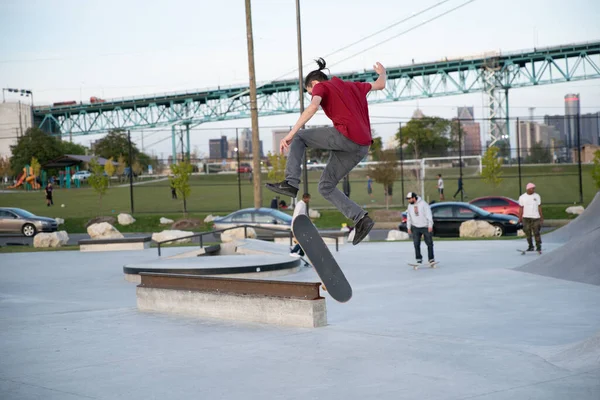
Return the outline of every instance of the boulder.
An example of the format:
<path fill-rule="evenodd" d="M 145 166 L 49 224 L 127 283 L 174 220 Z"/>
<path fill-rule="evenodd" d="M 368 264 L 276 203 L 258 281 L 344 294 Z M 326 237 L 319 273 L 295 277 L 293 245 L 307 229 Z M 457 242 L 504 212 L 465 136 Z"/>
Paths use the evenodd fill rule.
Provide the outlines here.
<path fill-rule="evenodd" d="M 57 226 L 58 225 L 64 224 L 65 220 L 61 218 L 55 218 L 55 221 L 57 222 Z"/>
<path fill-rule="evenodd" d="M 184 237 L 180 240 L 170 242 L 170 244 L 179 243 L 190 243 L 192 238 L 185 238 L 193 233 L 187 231 L 175 230 L 165 230 L 160 232 L 152 234 L 152 240 L 156 242 L 161 242 L 167 240 L 175 239 Z"/>
<path fill-rule="evenodd" d="M 407 240 L 409 239 L 409 235 L 405 232 L 404 232 L 397 230 L 390 230 L 386 239 L 386 241 L 390 241 Z"/>
<path fill-rule="evenodd" d="M 461 224 L 459 229 L 460 237 L 478 238 L 483 237 L 491 237 L 495 236 L 495 230 L 494 226 L 489 223 L 485 221 L 469 220 Z"/>
<path fill-rule="evenodd" d="M 174 223 L 174 220 L 163 217 L 160 218 L 160 223 L 161 225 L 165 225 Z"/>
<path fill-rule="evenodd" d="M 171 229 L 176 230 L 191 229 L 195 229 L 203 226 L 203 222 L 199 219 L 180 219 L 175 222 L 171 225 Z"/>
<path fill-rule="evenodd" d="M 99 223 L 93 224 L 87 227 L 87 231 L 91 239 L 98 239 L 121 238 L 125 237 L 115 228 L 110 224 L 106 222 Z"/>
<path fill-rule="evenodd" d="M 56 231 L 58 232 L 46 233 L 38 233 L 34 238 L 33 244 L 35 248 L 60 247 L 68 243 L 69 237 L 66 231 Z"/>
<path fill-rule="evenodd" d="M 221 233 L 221 242 L 226 243 L 232 242 L 236 240 L 244 240 L 244 228 L 235 228 Z M 247 228 L 247 238 L 251 238 L 253 239 L 257 238 L 256 231 L 252 228 Z"/>
<path fill-rule="evenodd" d="M 117 222 L 115 217 L 110 216 L 99 216 L 101 217 L 96 217 L 91 219 L 86 223 L 85 227 L 87 228 L 92 225 L 95 224 L 105 222 L 111 225 L 113 225 Z"/>
<path fill-rule="evenodd" d="M 214 215 L 209 215 L 204 219 L 204 223 L 209 223 L 213 221 L 220 216 L 215 215 L 213 216 Z"/>
<path fill-rule="evenodd" d="M 315 219 L 320 218 L 320 214 L 317 210 L 311 209 L 309 209 L 309 217 Z"/>
<path fill-rule="evenodd" d="M 566 213 L 571 214 L 579 215 L 584 212 L 584 207 L 582 206 L 571 206 L 566 209 Z"/>
<path fill-rule="evenodd" d="M 136 221 L 131 215 L 124 213 L 120 213 L 117 218 L 118 218 L 118 223 L 123 226 L 132 224 Z"/>

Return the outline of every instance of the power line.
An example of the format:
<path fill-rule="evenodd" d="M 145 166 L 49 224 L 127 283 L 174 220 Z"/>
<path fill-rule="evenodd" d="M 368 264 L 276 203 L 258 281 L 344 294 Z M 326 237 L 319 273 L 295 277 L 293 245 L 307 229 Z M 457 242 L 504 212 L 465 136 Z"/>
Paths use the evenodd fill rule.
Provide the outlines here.
<path fill-rule="evenodd" d="M 469 0 L 457 6 L 438 15 L 420 23 L 408 29 L 393 36 L 364 49 L 363 50 L 343 59 L 335 64 L 336 65 L 355 57 L 365 52 L 381 45 L 390 41 L 391 40 L 403 35 L 416 29 L 429 23 L 453 12 L 477 0 Z"/>

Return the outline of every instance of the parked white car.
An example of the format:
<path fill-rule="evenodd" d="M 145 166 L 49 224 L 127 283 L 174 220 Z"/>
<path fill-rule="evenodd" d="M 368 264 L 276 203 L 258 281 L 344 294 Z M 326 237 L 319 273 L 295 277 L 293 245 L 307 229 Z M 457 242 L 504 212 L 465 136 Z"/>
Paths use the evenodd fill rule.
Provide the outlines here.
<path fill-rule="evenodd" d="M 77 180 L 82 181 L 86 181 L 91 175 L 91 173 L 89 171 L 85 170 L 81 170 L 72 175 L 71 180 L 73 181 Z"/>

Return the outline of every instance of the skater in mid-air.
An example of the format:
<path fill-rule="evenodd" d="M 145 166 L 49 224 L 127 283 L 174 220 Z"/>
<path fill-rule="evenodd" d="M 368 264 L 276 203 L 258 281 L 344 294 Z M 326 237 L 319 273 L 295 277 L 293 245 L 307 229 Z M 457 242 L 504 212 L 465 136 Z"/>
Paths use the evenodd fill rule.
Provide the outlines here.
<path fill-rule="evenodd" d="M 336 77 L 329 78 L 323 71 L 327 65 L 321 57 L 317 61 L 319 68 L 309 73 L 305 79 L 304 86 L 308 93 L 312 95 L 311 103 L 304 111 L 290 132 L 280 142 L 280 151 L 289 150 L 285 173 L 285 180 L 277 183 L 269 183 L 265 185 L 272 191 L 287 196 L 296 197 L 300 183 L 301 165 L 306 147 L 330 151 L 330 156 L 318 186 L 319 193 L 355 224 L 355 234 L 352 245 L 356 245 L 366 237 L 374 224 L 368 213 L 338 189 L 337 185 L 368 153 L 372 141 L 368 105 L 366 98 L 370 91 L 384 89 L 386 82 L 386 70 L 379 62 L 374 65 L 375 72 L 379 75 L 377 81 L 370 83 L 344 81 Z M 321 106 L 325 113 L 333 122 L 333 127 L 300 130 L 315 114 Z"/>

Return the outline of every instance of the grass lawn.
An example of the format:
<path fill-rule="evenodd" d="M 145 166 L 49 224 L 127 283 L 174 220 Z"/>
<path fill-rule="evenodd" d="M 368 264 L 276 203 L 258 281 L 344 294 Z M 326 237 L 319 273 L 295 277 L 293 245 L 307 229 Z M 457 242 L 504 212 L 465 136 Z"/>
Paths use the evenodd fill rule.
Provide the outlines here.
<path fill-rule="evenodd" d="M 111 187 L 100 203 L 97 195 L 90 187 L 84 187 L 77 189 L 56 189 L 54 193 L 54 207 L 46 207 L 43 191 L 16 190 L 11 193 L 0 193 L 0 207 L 20 207 L 39 215 L 65 219 L 65 228 L 69 233 L 85 232 L 84 224 L 92 217 L 102 215 L 112 215 L 116 217 L 120 212 L 130 213 L 130 196 L 129 187 Z M 565 219 L 573 217 L 563 212 L 566 207 L 579 201 L 579 181 L 576 165 L 522 167 L 522 186 L 533 180 L 537 186 L 537 192 L 541 195 L 546 219 Z M 116 226 L 121 232 L 152 232 L 166 229 L 157 222 L 161 216 L 176 220 L 183 217 L 182 200 L 172 200 L 168 181 L 163 180 L 134 186 L 134 202 L 136 223 L 130 226 Z M 219 175 L 193 176 L 191 180 L 191 195 L 187 202 L 190 218 L 204 219 L 208 214 L 225 215 L 239 208 L 239 195 L 236 175 Z M 485 195 L 504 195 L 515 198 L 519 195 L 517 167 L 504 167 L 503 172 L 504 180 L 496 189 L 481 181 L 475 167 L 464 167 L 463 172 L 465 189 L 469 199 Z M 367 170 L 355 169 L 351 174 L 351 198 L 369 211 L 384 207 L 385 201 L 382 185 L 375 183 L 372 198 L 366 194 L 366 180 Z M 342 223 L 349 222 L 337 210 L 327 209 L 332 206 L 319 195 L 317 187 L 320 171 L 309 171 L 309 191 L 312 196 L 311 207 L 320 209 L 322 217 L 315 221 L 319 228 L 340 228 Z M 446 198 L 450 199 L 456 189 L 456 179 L 459 169 L 438 169 L 432 168 L 427 170 L 425 185 L 425 197 L 437 201 L 436 174 L 441 172 L 445 181 Z M 596 192 L 590 173 L 590 166 L 583 166 L 583 180 L 584 206 L 589 204 Z M 240 185 L 243 208 L 253 206 L 253 189 L 247 178 L 243 177 Z M 420 186 L 411 176 L 412 170 L 405 170 L 404 191 L 414 190 L 421 194 Z M 393 188 L 393 209 L 405 208 L 400 204 L 404 196 L 401 189 L 401 181 L 397 181 Z M 263 206 L 268 207 L 275 194 L 263 187 Z M 203 230 L 208 230 L 211 226 L 205 226 Z M 263 175 L 263 183 L 268 179 Z"/>

